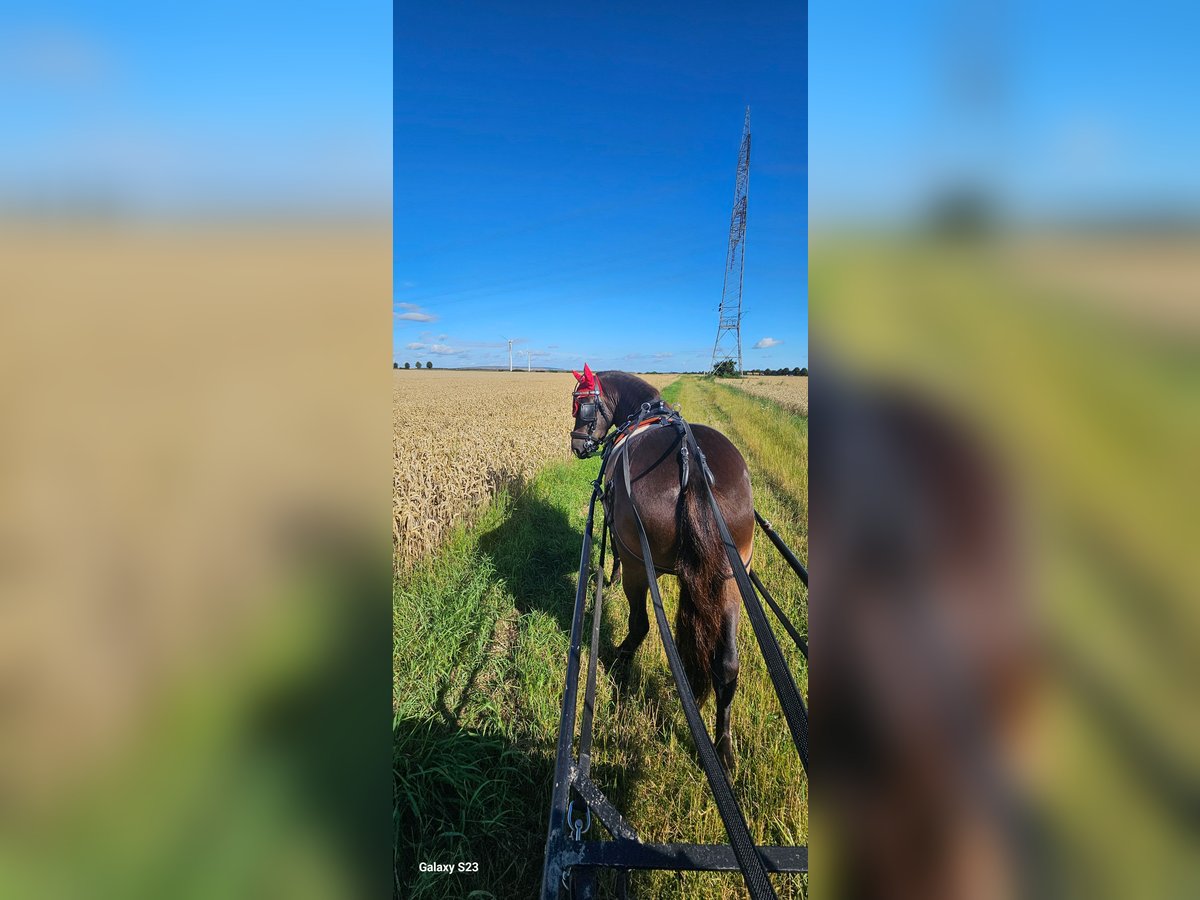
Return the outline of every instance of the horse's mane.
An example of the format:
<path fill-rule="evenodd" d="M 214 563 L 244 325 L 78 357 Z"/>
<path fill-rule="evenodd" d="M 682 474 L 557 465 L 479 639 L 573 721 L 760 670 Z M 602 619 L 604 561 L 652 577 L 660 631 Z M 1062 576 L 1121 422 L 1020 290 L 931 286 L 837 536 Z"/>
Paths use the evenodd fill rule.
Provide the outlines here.
<path fill-rule="evenodd" d="M 660 396 L 660 391 L 648 382 L 637 376 L 621 370 L 609 370 L 596 373 L 602 384 L 610 383 L 622 397 L 627 397 L 645 392 L 652 399 Z"/>

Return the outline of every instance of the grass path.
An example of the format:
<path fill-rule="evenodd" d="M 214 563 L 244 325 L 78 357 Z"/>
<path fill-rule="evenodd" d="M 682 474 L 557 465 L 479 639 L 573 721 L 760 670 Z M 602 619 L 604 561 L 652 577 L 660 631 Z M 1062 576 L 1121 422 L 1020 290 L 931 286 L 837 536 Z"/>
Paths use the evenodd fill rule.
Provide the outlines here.
<path fill-rule="evenodd" d="M 531 897 L 538 885 L 578 556 L 587 502 L 599 460 L 551 465 L 519 495 L 500 494 L 474 528 L 457 532 L 443 551 L 425 561 L 396 585 L 394 609 L 397 881 L 400 897 Z M 634 664 L 629 686 L 622 692 L 603 674 L 598 687 L 593 776 L 648 841 L 720 842 L 725 836 L 696 757 L 654 625 Z M 701 379 L 682 379 L 664 393 L 691 421 L 719 426 L 742 449 L 751 467 L 757 506 L 806 559 L 807 421 L 764 401 Z M 740 631 L 743 671 L 733 710 L 735 745 L 739 761 L 734 785 L 757 840 L 769 843 L 807 843 L 807 784 L 747 622 Z M 743 897 L 740 875 L 636 874 L 632 884 L 636 897 Z M 803 632 L 807 630 L 803 589 L 766 542 L 756 548 L 756 569 Z M 601 642 L 608 651 L 624 636 L 628 606 L 620 586 L 607 592 Z M 418 875 L 419 862 L 479 862 L 479 874 Z M 780 896 L 802 896 L 801 879 L 778 878 Z M 671 619 L 677 594 L 673 577 L 660 582 Z M 807 669 L 798 651 L 788 657 L 806 694 Z M 703 712 L 711 723 L 711 702 Z"/>

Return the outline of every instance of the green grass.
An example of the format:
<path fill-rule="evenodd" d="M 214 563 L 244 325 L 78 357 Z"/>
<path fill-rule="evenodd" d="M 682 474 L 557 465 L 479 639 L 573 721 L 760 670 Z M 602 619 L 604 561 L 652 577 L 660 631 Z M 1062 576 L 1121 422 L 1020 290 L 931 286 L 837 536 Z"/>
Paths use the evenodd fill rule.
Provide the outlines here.
<path fill-rule="evenodd" d="M 535 894 L 540 872 L 578 558 L 590 489 L 599 461 L 561 463 L 545 469 L 519 494 L 499 494 L 475 527 L 457 532 L 446 547 L 395 584 L 394 626 L 397 884 L 401 897 L 526 897 Z M 593 777 L 649 842 L 725 842 L 724 831 L 699 766 L 654 624 L 622 691 L 602 671 L 598 686 Z M 766 402 L 710 381 L 683 378 L 663 393 L 670 402 L 680 402 L 689 421 L 715 425 L 735 440 L 751 467 L 757 505 L 803 559 L 807 556 L 807 421 Z M 742 675 L 733 708 L 733 730 L 738 763 L 734 784 L 756 839 L 764 843 L 808 843 L 807 783 L 747 622 L 741 628 Z M 738 874 L 636 874 L 631 881 L 638 897 L 742 897 L 745 891 Z M 766 541 L 756 544 L 755 567 L 802 632 L 808 630 L 804 590 Z M 606 593 L 602 630 L 602 656 L 625 636 L 628 605 L 619 585 Z M 421 862 L 479 862 L 479 874 L 420 875 Z M 803 896 L 802 878 L 775 878 L 781 896 Z M 660 580 L 670 619 L 678 596 L 674 578 Z M 784 644 L 803 692 L 807 693 L 807 666 Z M 712 702 L 703 711 L 711 725 Z"/>

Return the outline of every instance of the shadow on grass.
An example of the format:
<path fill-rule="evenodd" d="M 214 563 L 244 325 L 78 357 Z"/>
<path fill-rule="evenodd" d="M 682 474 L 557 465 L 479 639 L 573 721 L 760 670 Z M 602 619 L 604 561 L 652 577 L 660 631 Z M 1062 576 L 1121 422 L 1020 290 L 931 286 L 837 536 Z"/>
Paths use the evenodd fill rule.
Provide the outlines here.
<path fill-rule="evenodd" d="M 457 703 L 449 702 L 443 689 L 427 715 L 397 721 L 394 728 L 396 896 L 420 898 L 456 896 L 511 897 L 535 895 L 540 877 L 557 736 L 537 727 L 514 686 L 498 684 L 480 676 L 488 661 L 473 664 Z M 582 538 L 582 522 L 567 512 L 587 501 L 587 488 L 565 479 L 517 492 L 503 521 L 479 537 L 479 551 L 491 561 L 493 580 L 502 583 L 519 615 L 539 613 L 548 617 L 566 638 L 570 631 Z M 597 757 L 593 779 L 619 809 L 629 810 L 650 756 L 660 749 L 648 746 L 644 736 L 622 735 L 617 740 L 636 762 L 619 766 Z M 622 684 L 616 685 L 623 702 L 645 703 L 654 715 L 660 737 L 671 727 L 685 747 L 691 739 L 661 712 L 679 701 L 671 686 L 644 674 L 635 661 Z M 467 698 L 484 689 L 506 709 L 502 733 L 474 728 Z M 625 608 L 618 602 L 618 616 L 604 616 L 601 628 L 600 679 L 607 678 L 615 647 L 614 636 L 625 637 Z M 597 748 L 602 747 L 601 732 L 619 733 L 623 726 L 610 703 L 596 709 Z M 479 862 L 480 872 L 420 873 L 421 862 L 449 864 Z M 601 841 L 608 836 L 597 820 L 587 838 Z M 591 640 L 590 615 L 584 617 L 584 646 Z M 622 593 L 616 585 L 605 593 L 609 604 Z M 557 707 L 564 686 L 560 681 L 551 702 Z M 586 666 L 580 677 L 579 704 L 583 702 Z"/>
<path fill-rule="evenodd" d="M 447 702 L 449 678 L 425 716 L 397 720 L 394 726 L 395 896 L 412 898 L 536 896 L 542 868 L 546 821 L 549 809 L 556 735 L 521 736 L 534 720 L 523 712 L 513 686 L 480 681 L 488 656 L 474 661 L 456 702 Z M 479 536 L 478 549 L 491 563 L 491 583 L 501 583 L 521 616 L 536 611 L 549 615 L 565 633 L 569 633 L 582 531 L 572 526 L 566 513 L 529 488 L 513 486 L 514 498 L 502 523 Z M 511 722 L 502 732 L 476 728 L 469 708 L 478 691 L 495 692 L 489 698 L 508 708 L 508 716 L 531 719 L 529 722 Z M 513 648 L 496 648 L 498 625 L 495 620 L 486 625 L 492 633 L 489 652 L 507 655 Z M 456 870 L 448 874 L 420 871 L 421 862 L 451 865 Z M 458 871 L 458 863 L 478 863 L 478 872 Z"/>
<path fill-rule="evenodd" d="M 536 611 L 550 616 L 565 636 L 570 634 L 584 526 L 573 524 L 562 508 L 531 492 L 517 498 L 508 520 L 481 538 L 481 548 L 490 556 L 498 576 L 503 578 L 518 610 L 523 614 Z M 640 665 L 634 660 L 619 673 L 613 669 L 617 640 L 627 633 L 624 603 L 617 621 L 609 614 L 601 618 L 599 679 L 609 678 L 624 702 L 642 702 L 655 711 L 672 699 L 642 689 L 650 686 L 641 676 Z M 618 809 L 627 810 L 637 792 L 642 766 L 609 765 L 598 757 L 592 777 Z M 602 744 L 599 733 L 622 728 L 610 704 L 599 704 L 595 713 L 596 749 Z M 587 608 L 583 623 L 582 643 L 585 649 L 590 646 L 592 601 L 595 582 L 589 582 Z M 542 805 L 548 808 L 553 759 L 547 758 L 546 790 Z M 610 586 L 606 592 L 606 606 L 622 594 L 621 586 Z M 586 681 L 586 664 L 580 674 L 578 702 L 582 707 Z M 607 835 L 597 821 L 590 839 L 605 839 Z M 628 750 L 637 747 L 639 756 L 646 749 L 643 741 L 624 742 Z M 593 541 L 599 544 L 601 519 L 598 511 Z M 612 550 L 608 547 L 605 567 L 611 570 Z M 586 502 L 586 493 L 577 498 L 581 505 Z"/>
<path fill-rule="evenodd" d="M 678 689 L 669 670 L 644 667 L 637 656 L 613 670 L 613 679 L 624 702 L 635 700 L 641 703 L 653 724 L 653 741 L 659 750 L 644 747 L 643 753 L 667 752 L 672 745 L 692 761 L 698 778 L 704 778 L 699 752 L 682 712 L 682 703 Z M 711 739 L 712 735 L 714 704 L 711 693 L 699 710 Z M 661 643 L 658 627 L 651 613 L 651 628 L 645 643 Z M 631 792 L 637 782 L 635 778 L 629 785 Z M 672 634 L 675 635 L 675 623 L 671 622 Z"/>
<path fill-rule="evenodd" d="M 516 494 L 510 513 L 502 524 L 481 536 L 480 549 L 491 559 L 497 574 L 505 583 L 519 613 L 542 612 L 552 616 L 565 635 L 570 632 L 575 593 L 575 584 L 583 536 L 582 528 L 574 527 L 562 509 L 548 502 L 531 489 Z"/>
<path fill-rule="evenodd" d="M 395 896 L 402 898 L 489 897 L 535 896 L 540 878 L 552 760 L 541 754 L 520 749 L 503 737 L 478 733 L 439 720 L 400 720 L 393 726 L 395 785 Z M 449 874 L 419 871 L 422 862 L 453 866 Z"/>

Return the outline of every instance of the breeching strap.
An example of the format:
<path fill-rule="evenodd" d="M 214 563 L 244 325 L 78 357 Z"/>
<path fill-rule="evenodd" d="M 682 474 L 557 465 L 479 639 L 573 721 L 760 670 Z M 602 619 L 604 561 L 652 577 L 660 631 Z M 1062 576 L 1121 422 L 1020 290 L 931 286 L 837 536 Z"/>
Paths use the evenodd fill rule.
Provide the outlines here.
<path fill-rule="evenodd" d="M 711 788 L 718 810 L 730 839 L 731 846 L 753 900 L 769 900 L 777 896 L 749 832 L 745 819 L 718 758 L 701 716 L 678 650 L 670 630 L 658 587 L 648 540 L 631 488 L 629 453 L 623 453 L 623 466 L 626 491 L 636 522 L 640 544 L 659 631 L 672 675 L 678 688 L 687 723 L 694 739 L 701 764 Z"/>

